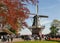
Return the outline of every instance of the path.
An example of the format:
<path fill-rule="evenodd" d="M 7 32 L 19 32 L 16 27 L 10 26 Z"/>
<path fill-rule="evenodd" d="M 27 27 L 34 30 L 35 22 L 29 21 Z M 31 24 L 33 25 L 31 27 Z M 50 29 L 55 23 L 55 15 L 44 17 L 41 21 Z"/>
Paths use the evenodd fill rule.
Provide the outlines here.
<path fill-rule="evenodd" d="M 14 38 L 13 42 L 23 41 L 25 41 L 20 38 Z M 0 41 L 0 43 L 10 43 L 6 41 L 7 42 L 1 42 L 1 38 Z M 11 41 L 9 42 L 11 43 Z"/>

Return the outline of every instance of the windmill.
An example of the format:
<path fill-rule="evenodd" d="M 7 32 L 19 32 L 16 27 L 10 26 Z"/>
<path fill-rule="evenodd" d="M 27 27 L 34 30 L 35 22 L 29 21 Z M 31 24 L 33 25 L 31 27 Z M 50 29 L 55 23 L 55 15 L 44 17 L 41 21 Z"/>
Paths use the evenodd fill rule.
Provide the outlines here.
<path fill-rule="evenodd" d="M 42 15 L 38 15 L 38 2 L 36 5 L 36 14 L 32 14 L 30 15 L 34 15 L 33 20 L 32 28 L 31 26 L 30 29 L 32 29 L 32 35 L 38 35 L 40 38 L 41 32 L 44 28 L 45 27 L 40 24 L 40 19 L 38 18 L 48 18 L 48 16 Z"/>

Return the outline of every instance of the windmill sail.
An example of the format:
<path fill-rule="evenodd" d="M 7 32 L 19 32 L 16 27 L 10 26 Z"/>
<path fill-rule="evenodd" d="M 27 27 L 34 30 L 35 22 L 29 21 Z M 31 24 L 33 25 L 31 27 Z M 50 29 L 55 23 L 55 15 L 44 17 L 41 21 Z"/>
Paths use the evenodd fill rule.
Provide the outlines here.
<path fill-rule="evenodd" d="M 36 5 L 36 16 L 38 13 L 38 2 Z"/>
<path fill-rule="evenodd" d="M 48 18 L 48 16 L 43 15 L 39 15 L 39 17 Z"/>

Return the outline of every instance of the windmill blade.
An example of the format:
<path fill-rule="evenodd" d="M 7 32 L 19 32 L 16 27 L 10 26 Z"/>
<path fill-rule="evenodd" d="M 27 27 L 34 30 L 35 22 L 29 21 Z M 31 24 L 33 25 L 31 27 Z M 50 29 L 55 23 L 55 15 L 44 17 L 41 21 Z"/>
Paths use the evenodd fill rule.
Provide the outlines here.
<path fill-rule="evenodd" d="M 48 16 L 43 15 L 39 15 L 39 17 L 49 18 L 48 17 Z"/>
<path fill-rule="evenodd" d="M 34 17 L 30 17 L 28 18 L 32 18 Z"/>
<path fill-rule="evenodd" d="M 31 13 L 28 14 L 32 15 L 36 15 L 37 14 Z"/>

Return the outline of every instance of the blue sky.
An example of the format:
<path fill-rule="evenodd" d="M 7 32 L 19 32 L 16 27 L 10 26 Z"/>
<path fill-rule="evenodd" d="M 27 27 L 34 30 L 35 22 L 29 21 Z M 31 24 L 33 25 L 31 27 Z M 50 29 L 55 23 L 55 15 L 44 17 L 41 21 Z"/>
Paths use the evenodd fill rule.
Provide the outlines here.
<path fill-rule="evenodd" d="M 46 34 L 50 32 L 49 27 L 50 29 L 51 22 L 55 19 L 56 19 L 60 20 L 60 0 L 39 0 L 39 5 L 38 3 L 39 7 L 39 10 L 38 14 L 41 15 L 46 15 L 50 17 L 46 19 L 45 18 L 41 18 L 40 22 L 41 22 L 42 25 L 45 25 L 45 29 L 43 31 L 44 34 Z M 35 13 L 36 11 L 35 10 L 35 6 L 33 5 L 29 5 L 28 3 L 28 8 L 29 8 L 31 13 Z M 32 24 L 33 20 L 34 19 L 30 18 L 26 20 L 27 23 L 30 27 Z"/>

